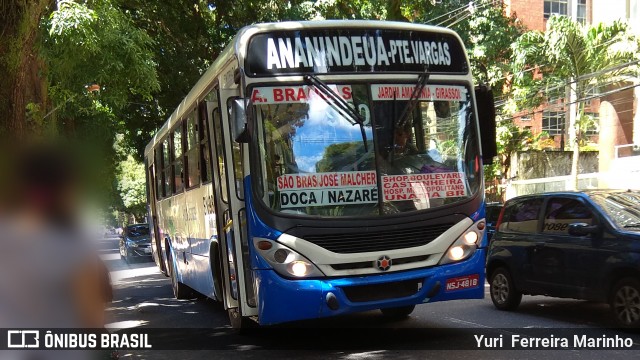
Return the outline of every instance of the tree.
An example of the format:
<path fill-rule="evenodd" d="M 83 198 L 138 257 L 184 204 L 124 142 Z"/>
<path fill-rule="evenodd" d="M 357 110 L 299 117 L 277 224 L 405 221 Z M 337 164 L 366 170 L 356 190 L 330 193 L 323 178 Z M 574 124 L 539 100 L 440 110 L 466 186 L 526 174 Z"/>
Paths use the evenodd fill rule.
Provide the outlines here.
<path fill-rule="evenodd" d="M 453 0 L 444 2 L 430 8 L 429 11 L 420 16 L 420 21 L 429 24 L 449 27 L 458 33 L 466 46 L 471 68 L 475 83 L 483 83 L 489 85 L 493 88 L 495 96 L 501 96 L 506 77 L 510 71 L 510 63 L 512 52 L 511 45 L 525 30 L 515 16 L 506 17 L 503 2 L 488 0 L 475 1 L 471 3 L 467 1 Z"/>
<path fill-rule="evenodd" d="M 36 0 L 32 1 L 0 1 L 0 79 L 2 83 L 0 87 L 0 111 L 5 119 L 0 130 L 0 136 L 21 139 L 29 132 L 31 126 L 28 122 L 26 109 L 28 103 L 37 103 L 47 107 L 48 103 L 46 83 L 41 75 L 44 70 L 44 64 L 39 53 L 39 45 L 41 40 L 40 21 L 50 10 L 54 3 L 54 0 Z"/>
<path fill-rule="evenodd" d="M 615 22 L 610 25 L 599 24 L 592 26 L 584 26 L 566 17 L 552 16 L 547 23 L 547 32 L 531 31 L 524 34 L 511 46 L 514 53 L 512 62 L 513 80 L 513 100 L 517 108 L 535 108 L 547 102 L 554 97 L 564 97 L 566 86 L 573 95 L 566 101 L 570 106 L 570 142 L 573 153 L 571 174 L 573 189 L 577 189 L 578 163 L 580 150 L 579 145 L 583 121 L 576 121 L 584 116 L 584 99 L 587 93 L 601 86 L 622 81 L 637 71 L 636 67 L 624 65 L 638 58 L 639 42 L 629 30 L 627 25 L 621 22 Z"/>
<path fill-rule="evenodd" d="M 529 129 L 521 129 L 510 121 L 499 119 L 496 135 L 498 158 L 493 164 L 484 166 L 484 178 L 488 193 L 493 185 L 494 187 L 504 179 L 505 181 L 510 171 L 511 161 L 512 155 L 517 152 L 535 149 L 544 149 L 547 145 L 548 134 L 544 132 L 534 136 Z M 496 187 L 492 193 L 493 193 L 501 199 L 502 195 Z M 495 198 L 492 200 L 499 200 Z"/>
<path fill-rule="evenodd" d="M 120 162 L 118 170 L 118 190 L 123 203 L 125 212 L 134 215 L 137 221 L 143 218 L 146 213 L 146 182 L 144 164 L 135 160 L 133 156 L 129 155 L 124 161 Z"/>

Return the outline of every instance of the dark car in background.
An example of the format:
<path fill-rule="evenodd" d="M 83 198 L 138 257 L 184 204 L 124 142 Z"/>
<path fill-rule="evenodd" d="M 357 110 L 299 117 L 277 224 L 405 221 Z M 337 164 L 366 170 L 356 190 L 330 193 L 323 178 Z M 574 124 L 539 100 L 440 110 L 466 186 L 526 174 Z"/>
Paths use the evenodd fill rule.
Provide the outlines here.
<path fill-rule="evenodd" d="M 495 232 L 496 224 L 503 206 L 503 204 L 498 202 L 491 202 L 486 204 L 485 213 L 486 226 L 487 240 L 490 242 Z"/>
<path fill-rule="evenodd" d="M 501 310 L 515 310 L 520 303 L 523 294 L 571 298 L 609 303 L 616 326 L 635 327 L 640 326 L 640 191 L 606 190 L 591 191 L 550 193 L 522 196 L 508 200 L 503 207 L 487 256 L 487 276 L 490 286 L 490 295 L 495 307 Z"/>
<path fill-rule="evenodd" d="M 119 241 L 120 254 L 128 263 L 135 259 L 142 258 L 151 259 L 152 254 L 151 249 L 151 238 L 148 224 L 136 224 L 132 225 L 129 225 L 125 227 Z"/>

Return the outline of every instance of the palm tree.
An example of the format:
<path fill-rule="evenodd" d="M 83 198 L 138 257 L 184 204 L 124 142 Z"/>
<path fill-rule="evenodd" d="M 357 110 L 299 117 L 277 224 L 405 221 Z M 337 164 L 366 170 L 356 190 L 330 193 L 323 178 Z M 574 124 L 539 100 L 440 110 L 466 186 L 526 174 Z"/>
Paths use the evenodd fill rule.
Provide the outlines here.
<path fill-rule="evenodd" d="M 624 81 L 628 81 L 630 76 L 637 74 L 637 63 L 639 43 L 624 22 L 615 22 L 609 25 L 601 24 L 590 26 L 584 26 L 564 16 L 553 16 L 548 20 L 546 32 L 530 31 L 524 34 L 512 45 L 513 51 L 512 69 L 513 73 L 513 101 L 518 109 L 535 108 L 554 98 L 563 98 L 569 93 L 569 99 L 564 100 L 569 106 L 569 140 L 573 153 L 571 173 L 573 190 L 577 189 L 577 178 L 579 154 L 579 143 L 582 121 L 576 121 L 584 116 L 584 100 L 587 94 L 605 85 L 611 85 Z"/>

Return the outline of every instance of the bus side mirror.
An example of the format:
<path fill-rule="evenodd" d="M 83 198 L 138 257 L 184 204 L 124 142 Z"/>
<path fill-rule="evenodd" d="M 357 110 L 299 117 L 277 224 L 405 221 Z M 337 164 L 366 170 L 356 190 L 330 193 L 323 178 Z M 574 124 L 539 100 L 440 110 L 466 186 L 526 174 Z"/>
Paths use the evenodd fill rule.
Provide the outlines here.
<path fill-rule="evenodd" d="M 496 129 L 496 114 L 493 94 L 491 88 L 485 85 L 479 85 L 475 87 L 475 93 L 481 140 L 481 146 L 484 164 L 492 164 L 494 156 L 497 156 Z"/>
<path fill-rule="evenodd" d="M 245 99 L 237 98 L 232 101 L 231 108 L 231 134 L 233 138 L 236 142 L 243 143 L 249 142 L 249 138 L 247 128 L 246 105 Z"/>

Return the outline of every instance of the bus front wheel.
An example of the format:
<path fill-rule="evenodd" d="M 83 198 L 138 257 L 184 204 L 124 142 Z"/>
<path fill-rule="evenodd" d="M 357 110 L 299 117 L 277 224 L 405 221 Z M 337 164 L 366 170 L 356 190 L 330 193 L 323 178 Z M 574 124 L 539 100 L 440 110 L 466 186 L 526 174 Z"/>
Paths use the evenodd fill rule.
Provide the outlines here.
<path fill-rule="evenodd" d="M 400 320 L 408 317 L 415 309 L 415 305 L 411 305 L 407 306 L 398 307 L 390 308 L 385 308 L 379 309 L 385 317 L 392 320 Z"/>

